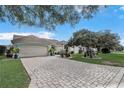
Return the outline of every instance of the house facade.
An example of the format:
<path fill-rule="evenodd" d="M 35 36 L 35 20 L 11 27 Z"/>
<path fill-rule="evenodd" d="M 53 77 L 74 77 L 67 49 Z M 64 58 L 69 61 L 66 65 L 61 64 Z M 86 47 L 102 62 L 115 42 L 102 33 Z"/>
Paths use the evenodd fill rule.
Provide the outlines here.
<path fill-rule="evenodd" d="M 13 41 L 12 39 L 11 41 L 13 45 L 14 46 L 19 48 L 20 50 L 19 56 L 22 57 L 36 57 L 45 56 L 49 55 L 48 52 L 50 46 L 53 45 L 55 46 L 56 50 L 56 51 L 60 51 L 63 47 L 63 42 L 61 41 L 49 39 L 39 38 L 35 36 L 31 35 L 27 36 L 14 35 L 13 37 Z"/>

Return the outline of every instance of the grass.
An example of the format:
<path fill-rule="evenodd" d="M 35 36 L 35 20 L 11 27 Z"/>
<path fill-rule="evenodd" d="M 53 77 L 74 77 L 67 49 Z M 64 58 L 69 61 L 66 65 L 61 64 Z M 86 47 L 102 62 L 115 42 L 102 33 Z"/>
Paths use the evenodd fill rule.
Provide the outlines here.
<path fill-rule="evenodd" d="M 102 58 L 100 59 L 95 59 L 85 58 L 84 59 L 83 54 L 73 54 L 71 59 L 83 62 L 91 63 L 96 64 L 101 64 L 106 65 L 119 66 L 124 67 L 124 54 L 116 54 L 113 53 L 109 54 L 99 54 L 98 57 Z"/>
<path fill-rule="evenodd" d="M 6 57 L 2 56 L 0 56 L 0 88 L 24 88 L 28 87 L 29 83 L 30 83 L 30 79 L 25 70 L 21 62 L 20 63 L 20 59 L 7 59 Z"/>

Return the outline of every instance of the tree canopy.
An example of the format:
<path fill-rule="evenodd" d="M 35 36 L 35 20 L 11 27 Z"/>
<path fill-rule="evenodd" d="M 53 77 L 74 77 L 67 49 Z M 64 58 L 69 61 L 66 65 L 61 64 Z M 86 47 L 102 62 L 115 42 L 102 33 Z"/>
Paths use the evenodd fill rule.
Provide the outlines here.
<path fill-rule="evenodd" d="M 120 44 L 120 38 L 117 33 L 112 33 L 111 30 L 103 30 L 105 31 L 101 31 L 97 32 L 98 38 L 98 42 L 97 47 L 104 47 L 110 49 L 114 49 L 119 46 L 120 46 L 119 42 Z"/>
<path fill-rule="evenodd" d="M 99 11 L 100 7 L 101 6 L 96 5 L 92 5 L 78 6 L 60 5 L 59 6 L 55 5 L 41 5 L 43 6 L 37 5 L 5 5 L 1 5 L 0 8 L 0 21 L 5 22 L 9 22 L 13 24 L 17 24 L 21 25 L 26 24 L 24 25 L 35 26 L 42 27 L 50 30 L 55 29 L 56 25 L 58 25 L 68 23 L 72 25 L 70 26 L 73 26 L 78 23 L 81 18 L 84 19 L 89 19 L 91 18 Z"/>
<path fill-rule="evenodd" d="M 111 30 L 107 30 L 96 32 L 91 31 L 87 29 L 82 29 L 74 33 L 73 34 L 73 35 L 68 42 L 69 47 L 70 46 L 74 46 L 74 45 L 78 46 L 79 45 L 87 47 L 102 48 L 115 49 L 119 46 L 120 46 L 119 42 L 120 38 L 118 35 L 119 34 L 113 33 L 112 34 Z"/>
<path fill-rule="evenodd" d="M 81 30 L 80 30 L 76 32 L 74 32 L 72 37 L 71 38 L 68 43 L 70 45 L 74 45 L 78 46 L 79 45 L 86 46 L 90 46 L 95 47 L 95 46 L 97 42 L 96 33 L 91 31 L 87 29 L 83 29 Z"/>

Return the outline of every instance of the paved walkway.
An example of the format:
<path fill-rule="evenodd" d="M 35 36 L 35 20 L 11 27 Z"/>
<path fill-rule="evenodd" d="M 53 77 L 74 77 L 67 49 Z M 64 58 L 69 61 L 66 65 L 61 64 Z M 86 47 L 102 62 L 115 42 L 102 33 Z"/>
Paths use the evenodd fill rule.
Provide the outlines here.
<path fill-rule="evenodd" d="M 118 87 L 124 87 L 124 76 L 123 78 L 124 72 L 124 68 L 119 67 L 107 66 L 99 65 L 84 63 L 76 61 L 65 59 L 64 59 L 57 57 L 36 57 L 34 58 L 23 58 L 21 59 L 23 64 L 27 71 L 31 79 L 31 82 L 29 86 L 31 88 L 79 88 L 81 87 L 86 88 L 91 87 L 89 88 L 100 87 L 113 87 L 111 88 Z"/>

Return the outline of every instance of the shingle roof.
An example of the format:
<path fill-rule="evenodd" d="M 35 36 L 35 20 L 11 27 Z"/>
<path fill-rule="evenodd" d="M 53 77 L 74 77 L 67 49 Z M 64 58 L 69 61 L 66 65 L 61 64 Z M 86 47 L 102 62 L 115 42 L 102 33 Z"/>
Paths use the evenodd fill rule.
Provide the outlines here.
<path fill-rule="evenodd" d="M 11 41 L 13 44 L 22 43 L 24 44 L 29 43 L 35 43 L 43 45 L 59 45 L 57 46 L 64 44 L 65 44 L 65 42 L 51 39 L 39 38 L 33 35 L 25 36 L 18 35 L 14 35 L 13 38 L 13 40 Z"/>

